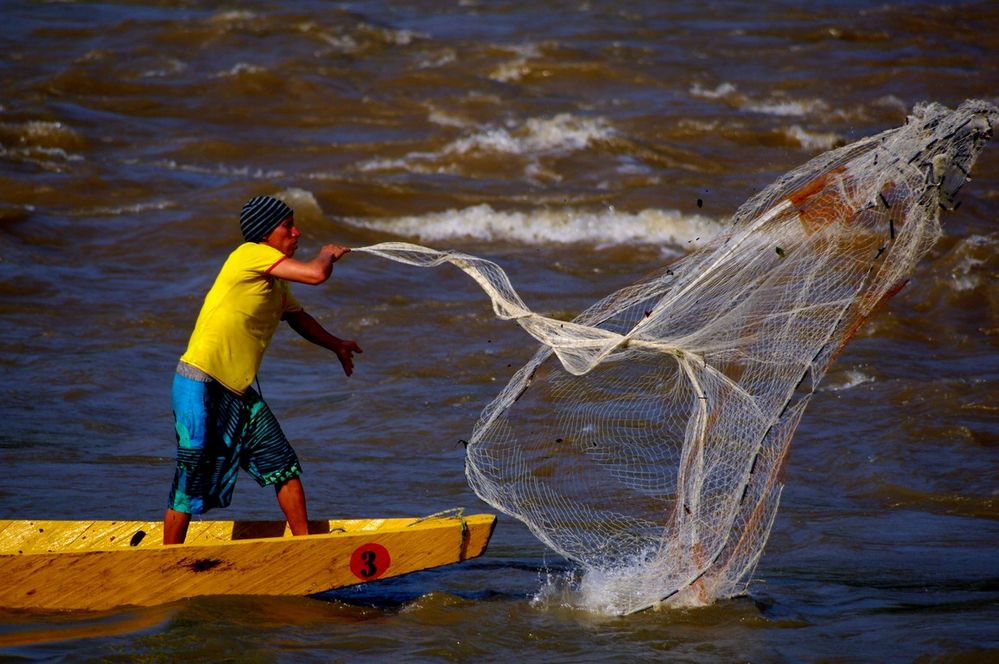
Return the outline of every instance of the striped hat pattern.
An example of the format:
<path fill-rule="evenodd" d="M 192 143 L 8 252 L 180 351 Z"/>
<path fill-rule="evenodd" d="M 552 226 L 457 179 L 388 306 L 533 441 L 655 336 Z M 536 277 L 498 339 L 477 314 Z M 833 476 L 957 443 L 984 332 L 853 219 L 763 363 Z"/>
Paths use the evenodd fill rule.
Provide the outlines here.
<path fill-rule="evenodd" d="M 265 239 L 275 227 L 293 214 L 293 210 L 284 202 L 271 196 L 261 195 L 249 200 L 242 209 L 240 217 L 240 227 L 242 234 L 246 241 L 256 243 Z"/>

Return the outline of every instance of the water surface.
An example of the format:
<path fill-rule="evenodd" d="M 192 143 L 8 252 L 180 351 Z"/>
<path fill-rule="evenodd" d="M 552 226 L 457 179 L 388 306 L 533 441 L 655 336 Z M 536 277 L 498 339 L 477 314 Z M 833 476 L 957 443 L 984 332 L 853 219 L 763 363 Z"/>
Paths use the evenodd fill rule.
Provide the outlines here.
<path fill-rule="evenodd" d="M 166 0 L 159 2 L 6 2 L 0 45 L 0 363 L 2 399 L 0 518 L 159 518 L 165 505 L 174 450 L 168 386 L 203 297 L 221 262 L 238 241 L 237 210 L 253 194 L 282 193 L 294 200 L 306 255 L 330 240 L 359 246 L 385 240 L 406 240 L 486 256 L 503 266 L 532 309 L 563 317 L 681 255 L 716 232 L 740 203 L 784 172 L 825 150 L 900 124 L 913 104 L 930 99 L 954 107 L 966 98 L 998 99 L 999 12 L 992 3 L 795 3 L 521 2 L 245 2 L 223 8 Z M 982 661 L 999 657 L 999 509 L 999 288 L 999 148 L 984 152 L 956 211 L 942 216 L 946 234 L 904 290 L 847 347 L 814 398 L 792 443 L 781 509 L 749 594 L 702 609 L 647 612 L 619 619 L 571 608 L 571 565 L 546 550 L 518 522 L 502 517 L 486 556 L 459 566 L 311 598 L 199 598 L 162 607 L 99 614 L 0 612 L 0 658 L 291 661 L 496 661 Z M 327 285 L 295 289 L 300 301 L 330 329 L 363 345 L 354 376 L 345 380 L 334 358 L 281 330 L 260 372 L 261 387 L 303 460 L 312 515 L 346 517 L 424 515 L 455 506 L 487 511 L 463 481 L 463 445 L 480 411 L 535 350 L 517 326 L 496 321 L 482 293 L 455 269 L 421 271 L 357 254 L 344 259 Z M 233 507 L 215 518 L 275 518 L 274 496 L 243 477 Z"/>

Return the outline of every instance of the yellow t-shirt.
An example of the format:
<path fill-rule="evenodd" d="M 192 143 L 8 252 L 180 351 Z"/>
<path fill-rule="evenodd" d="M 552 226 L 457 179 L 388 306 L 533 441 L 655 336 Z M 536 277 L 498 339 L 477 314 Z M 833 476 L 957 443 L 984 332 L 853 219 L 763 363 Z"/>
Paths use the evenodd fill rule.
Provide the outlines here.
<path fill-rule="evenodd" d="M 265 244 L 244 243 L 230 254 L 206 296 L 186 351 L 180 360 L 205 372 L 233 392 L 243 394 L 256 376 L 264 354 L 283 315 L 302 308 L 292 294 L 288 283 L 269 274 L 276 265 L 287 257 L 278 250 Z"/>

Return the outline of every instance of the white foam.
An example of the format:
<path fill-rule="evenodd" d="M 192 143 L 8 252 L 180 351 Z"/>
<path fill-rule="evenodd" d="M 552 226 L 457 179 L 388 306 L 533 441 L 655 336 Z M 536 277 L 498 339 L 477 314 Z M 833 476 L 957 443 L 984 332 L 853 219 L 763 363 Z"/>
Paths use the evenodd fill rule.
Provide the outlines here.
<path fill-rule="evenodd" d="M 84 143 L 82 137 L 74 130 L 62 122 L 53 121 L 30 120 L 22 123 L 0 123 L 0 143 L 11 143 L 36 147 L 52 148 L 59 147 L 78 147 Z"/>
<path fill-rule="evenodd" d="M 139 77 L 147 78 L 166 77 L 183 71 L 187 69 L 187 65 L 181 61 L 174 58 L 167 58 L 164 63 L 164 66 L 158 69 L 150 69 L 143 72 Z"/>
<path fill-rule="evenodd" d="M 286 177 L 286 173 L 279 170 L 268 170 L 246 166 L 228 166 L 221 164 L 211 167 L 180 163 L 171 159 L 150 162 L 157 167 L 184 172 L 245 177 L 253 179 L 274 179 Z M 139 164 L 139 160 L 122 160 L 127 164 Z"/>
<path fill-rule="evenodd" d="M 840 375 L 835 376 L 827 376 L 826 383 L 819 391 L 830 391 L 835 392 L 847 390 L 862 384 L 874 382 L 875 378 L 860 371 L 851 369 L 844 372 Z"/>
<path fill-rule="evenodd" d="M 227 23 L 244 21 L 248 21 L 257 18 L 257 14 L 251 11 L 245 10 L 231 10 L 227 11 L 223 11 L 210 17 L 208 20 L 209 23 Z"/>
<path fill-rule="evenodd" d="M 441 67 L 452 63 L 457 60 L 457 54 L 453 49 L 448 48 L 432 56 L 424 56 L 419 59 L 418 68 L 425 69 Z"/>
<path fill-rule="evenodd" d="M 316 36 L 330 46 L 344 53 L 353 53 L 360 50 L 360 46 L 356 40 L 350 35 L 334 35 L 325 31 L 316 33 Z"/>
<path fill-rule="evenodd" d="M 513 82 L 522 78 L 527 69 L 526 65 L 529 59 L 539 56 L 539 50 L 537 46 L 533 44 L 526 44 L 512 48 L 516 56 L 513 60 L 506 62 L 497 67 L 489 76 L 491 79 L 502 82 Z"/>
<path fill-rule="evenodd" d="M 635 579 L 647 574 L 647 565 L 640 556 L 636 556 L 638 561 L 634 564 L 627 564 L 613 570 L 588 569 L 582 577 L 578 589 L 577 599 L 581 608 L 603 614 L 614 615 L 628 612 L 629 606 L 620 606 L 622 589 L 637 586 L 634 590 L 640 593 L 643 589 L 639 584 L 635 584 Z M 647 598 L 639 597 L 639 604 L 646 603 Z"/>
<path fill-rule="evenodd" d="M 955 291 L 963 291 L 974 290 L 983 284 L 983 274 L 988 272 L 980 268 L 986 264 L 986 260 L 973 254 L 987 255 L 994 252 L 996 242 L 994 238 L 978 235 L 973 235 L 963 239 L 955 252 L 960 256 L 958 263 L 951 269 L 951 282 Z"/>
<path fill-rule="evenodd" d="M 42 139 L 65 134 L 69 134 L 75 136 L 75 132 L 68 128 L 63 123 L 56 121 L 29 121 L 20 125 L 23 130 L 25 137 L 30 140 Z"/>
<path fill-rule="evenodd" d="M 323 212 L 317 200 L 312 192 L 301 188 L 292 187 L 273 193 L 276 197 L 284 201 L 294 210 L 297 224 L 301 226 L 305 223 L 311 226 L 323 218 Z"/>
<path fill-rule="evenodd" d="M 509 127 L 482 126 L 475 132 L 452 141 L 436 151 L 416 151 L 396 159 L 373 159 L 359 164 L 358 168 L 363 171 L 392 170 L 408 170 L 416 172 L 447 172 L 448 168 L 436 162 L 451 156 L 478 153 L 510 154 L 528 157 L 569 152 L 586 148 L 596 142 L 606 140 L 615 135 L 615 131 L 605 118 L 578 117 L 570 114 L 560 114 L 549 118 L 531 118 L 522 124 Z"/>
<path fill-rule="evenodd" d="M 67 162 L 78 162 L 86 160 L 83 156 L 68 152 L 60 148 L 51 148 L 39 146 L 31 146 L 8 148 L 0 142 L 0 157 L 10 158 L 33 163 L 49 170 L 62 171 Z"/>
<path fill-rule="evenodd" d="M 523 126 L 514 128 L 512 132 L 505 128 L 492 129 L 455 141 L 447 147 L 448 152 L 462 154 L 480 150 L 514 154 L 540 153 L 569 151 L 583 149 L 598 140 L 606 139 L 613 134 L 613 129 L 601 118 L 580 118 L 567 114 L 561 114 L 551 118 L 531 118 Z"/>
<path fill-rule="evenodd" d="M 438 109 L 432 108 L 428 115 L 428 120 L 432 123 L 440 126 L 455 127 L 459 128 L 468 126 L 468 122 L 454 115 Z"/>
<path fill-rule="evenodd" d="M 629 595 L 637 604 L 654 606 L 656 598 L 644 596 L 651 588 L 635 581 L 636 577 L 641 577 L 645 571 L 640 565 L 626 565 L 614 570 L 588 569 L 584 571 L 578 569 L 556 572 L 546 570 L 540 575 L 540 587 L 530 600 L 531 606 L 539 610 L 569 609 L 584 611 L 594 617 L 615 617 L 628 612 L 630 607 L 622 604 L 623 599 L 626 605 Z M 621 593 L 624 588 L 630 588 L 631 592 Z"/>
<path fill-rule="evenodd" d="M 690 94 L 694 96 L 709 99 L 714 99 L 726 97 L 736 92 L 736 86 L 727 82 L 723 82 L 713 89 L 704 88 L 700 83 L 695 83 L 689 90 Z"/>
<path fill-rule="evenodd" d="M 842 142 L 842 138 L 836 133 L 812 132 L 804 129 L 798 125 L 793 125 L 784 129 L 785 134 L 804 148 L 809 150 L 822 151 L 826 151 L 835 147 Z"/>
<path fill-rule="evenodd" d="M 415 238 L 425 242 L 438 242 L 462 238 L 489 241 L 512 241 L 531 245 L 585 243 L 605 247 L 619 245 L 641 245 L 685 247 L 699 247 L 720 230 L 719 222 L 697 215 L 689 216 L 673 210 L 647 209 L 637 213 L 619 212 L 612 208 L 595 212 L 569 209 L 554 210 L 544 209 L 527 212 L 497 211 L 487 204 L 467 208 L 423 215 L 378 219 L 346 219 L 346 223 L 356 227 Z"/>
<path fill-rule="evenodd" d="M 813 113 L 827 110 L 828 106 L 824 101 L 816 99 L 797 100 L 789 99 L 772 99 L 761 101 L 747 100 L 739 105 L 742 109 L 769 115 L 782 116 L 803 116 Z"/>
<path fill-rule="evenodd" d="M 414 40 L 427 38 L 428 37 L 424 34 L 405 29 L 391 30 L 383 28 L 382 33 L 388 42 L 400 46 L 410 45 Z"/>
<path fill-rule="evenodd" d="M 873 104 L 879 106 L 905 114 L 909 112 L 909 106 L 905 101 L 894 95 L 886 95 L 874 100 Z"/>
<path fill-rule="evenodd" d="M 73 216 L 114 216 L 126 214 L 138 214 L 152 210 L 163 210 L 177 207 L 177 204 L 171 201 L 160 200 L 156 201 L 150 201 L 118 206 L 103 206 L 87 209 L 80 209 L 73 212 Z"/>
<path fill-rule="evenodd" d="M 706 88 L 699 83 L 694 83 L 689 89 L 689 93 L 693 96 L 705 99 L 725 99 L 734 104 L 740 109 L 753 112 L 784 117 L 790 116 L 799 117 L 815 113 L 828 111 L 829 107 L 827 103 L 820 99 L 794 99 L 777 96 L 761 100 L 752 98 L 748 95 L 738 92 L 736 86 L 728 82 L 724 82 L 712 89 Z"/>
<path fill-rule="evenodd" d="M 661 585 L 665 578 L 649 578 L 649 561 L 655 557 L 655 547 L 638 551 L 628 559 L 606 568 L 586 567 L 581 574 L 549 576 L 533 600 L 534 604 L 550 605 L 556 601 L 562 606 L 576 608 L 603 615 L 619 615 L 630 612 L 636 607 L 657 605 L 669 584 Z"/>
<path fill-rule="evenodd" d="M 241 62 L 237 63 L 227 71 L 218 72 L 213 76 L 217 78 L 223 77 L 238 76 L 242 74 L 255 74 L 265 71 L 265 69 L 256 65 L 249 64 L 249 63 Z"/>

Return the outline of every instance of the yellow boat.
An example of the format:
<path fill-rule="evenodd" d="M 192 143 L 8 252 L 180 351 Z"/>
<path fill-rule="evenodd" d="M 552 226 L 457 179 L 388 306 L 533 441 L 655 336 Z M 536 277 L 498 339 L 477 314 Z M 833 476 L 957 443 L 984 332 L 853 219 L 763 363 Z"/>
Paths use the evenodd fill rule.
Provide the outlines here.
<path fill-rule="evenodd" d="M 0 520 L 0 608 L 102 610 L 125 605 L 149 606 L 200 595 L 306 595 L 463 561 L 483 554 L 496 523 L 493 514 L 401 518 L 310 521 L 310 535 L 292 537 L 284 521 L 192 521 L 184 545 L 162 546 L 162 522 L 111 521 Z"/>

